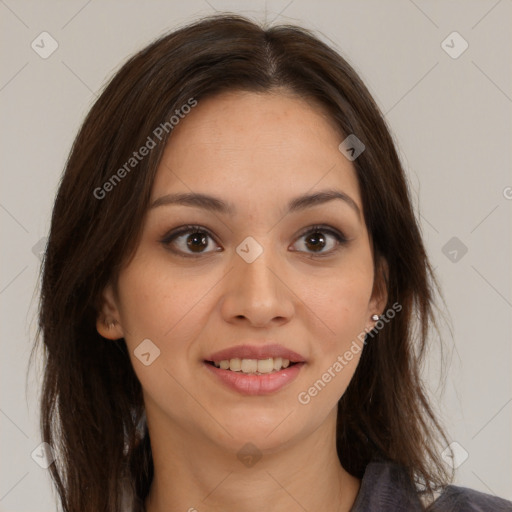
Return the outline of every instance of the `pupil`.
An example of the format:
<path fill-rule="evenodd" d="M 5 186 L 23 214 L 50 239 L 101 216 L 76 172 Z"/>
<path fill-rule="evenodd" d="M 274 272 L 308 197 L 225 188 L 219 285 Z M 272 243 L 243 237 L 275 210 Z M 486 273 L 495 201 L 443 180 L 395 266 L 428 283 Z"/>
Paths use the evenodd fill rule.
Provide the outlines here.
<path fill-rule="evenodd" d="M 313 243 L 313 249 L 316 250 L 321 249 L 326 246 L 325 245 L 325 239 L 322 235 L 321 233 L 317 232 L 312 234 L 308 237 L 308 241 L 312 241 Z M 308 248 L 310 244 L 308 242 Z"/>
<path fill-rule="evenodd" d="M 199 248 L 205 248 L 207 245 L 207 239 L 205 235 L 199 233 L 195 233 L 188 236 L 187 241 L 187 245 L 190 249 Z"/>

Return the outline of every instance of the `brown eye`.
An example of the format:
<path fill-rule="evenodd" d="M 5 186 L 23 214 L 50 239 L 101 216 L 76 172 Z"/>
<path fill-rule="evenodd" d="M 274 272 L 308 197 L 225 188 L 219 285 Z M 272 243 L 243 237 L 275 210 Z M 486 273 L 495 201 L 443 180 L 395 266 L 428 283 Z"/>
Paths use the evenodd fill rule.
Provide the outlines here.
<path fill-rule="evenodd" d="M 208 241 L 207 236 L 203 233 L 197 232 L 192 234 L 191 234 L 186 237 L 186 244 L 189 249 L 194 252 L 201 252 L 208 247 Z"/>
<path fill-rule="evenodd" d="M 327 245 L 326 238 L 322 233 L 317 231 L 317 232 L 312 233 L 306 237 L 305 242 L 306 247 L 311 250 L 315 252 L 319 252 Z"/>
<path fill-rule="evenodd" d="M 211 234 L 206 230 L 200 226 L 185 226 L 168 234 L 162 241 L 162 243 L 174 252 L 184 255 L 199 255 L 209 253 L 215 251 L 208 250 L 212 245 L 216 245 Z M 221 248 L 213 250 L 219 250 Z"/>
<path fill-rule="evenodd" d="M 299 237 L 300 243 L 295 243 L 302 247 L 296 250 L 302 251 L 303 249 L 311 254 L 321 256 L 330 254 L 334 252 L 347 242 L 347 239 L 339 232 L 335 229 L 323 226 L 314 226 L 310 228 Z"/>

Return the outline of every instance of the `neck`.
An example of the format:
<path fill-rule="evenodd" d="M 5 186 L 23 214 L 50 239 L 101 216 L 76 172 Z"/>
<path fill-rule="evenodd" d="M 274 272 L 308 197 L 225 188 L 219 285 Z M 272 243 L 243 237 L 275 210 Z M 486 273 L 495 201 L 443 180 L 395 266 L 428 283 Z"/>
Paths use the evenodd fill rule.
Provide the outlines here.
<path fill-rule="evenodd" d="M 146 512 L 172 512 L 176 511 L 205 512 L 237 511 L 242 512 L 278 511 L 301 512 L 305 510 L 321 510 L 325 512 L 348 512 L 355 501 L 361 483 L 341 466 L 336 451 L 335 424 L 335 413 L 310 435 L 286 446 L 260 452 L 255 447 L 251 457 L 244 456 L 236 449 L 231 451 L 208 440 L 198 438 L 197 434 L 173 428 L 171 434 L 166 430 L 151 427 L 149 423 L 154 465 L 154 476 L 149 495 L 145 504 Z"/>

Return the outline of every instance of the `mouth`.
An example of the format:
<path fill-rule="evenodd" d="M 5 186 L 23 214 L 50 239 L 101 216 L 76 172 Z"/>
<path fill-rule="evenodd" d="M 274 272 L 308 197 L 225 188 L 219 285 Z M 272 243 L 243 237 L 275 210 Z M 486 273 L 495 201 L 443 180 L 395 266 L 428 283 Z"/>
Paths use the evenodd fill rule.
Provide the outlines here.
<path fill-rule="evenodd" d="M 239 394 L 247 396 L 255 396 L 272 395 L 280 391 L 296 379 L 305 363 L 292 361 L 280 358 L 254 359 L 244 359 L 234 358 L 229 360 L 205 360 L 203 364 L 208 373 L 213 376 L 214 381 Z"/>
<path fill-rule="evenodd" d="M 277 373 L 300 363 L 297 361 L 293 361 L 280 357 L 269 357 L 271 358 L 259 359 L 246 359 L 236 358 L 219 360 L 215 361 L 205 360 L 205 363 L 220 369 L 247 375 L 264 375 Z"/>
<path fill-rule="evenodd" d="M 305 357 L 298 353 L 279 344 L 265 344 L 263 339 L 257 344 L 244 344 L 224 349 L 209 355 L 203 360 L 204 367 L 213 378 L 217 382 L 243 395 L 266 395 L 276 393 L 284 388 L 297 378 L 302 368 L 306 363 Z"/>

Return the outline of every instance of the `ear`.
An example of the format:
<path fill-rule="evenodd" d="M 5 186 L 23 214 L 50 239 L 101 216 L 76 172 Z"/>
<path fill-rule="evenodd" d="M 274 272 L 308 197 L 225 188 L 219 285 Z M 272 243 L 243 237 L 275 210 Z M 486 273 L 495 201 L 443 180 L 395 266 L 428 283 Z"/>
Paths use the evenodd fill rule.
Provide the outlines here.
<path fill-rule="evenodd" d="M 108 284 L 105 288 L 102 294 L 96 322 L 96 327 L 99 334 L 103 337 L 111 340 L 115 340 L 125 337 L 121 323 L 115 295 L 112 285 Z"/>
<path fill-rule="evenodd" d="M 372 294 L 369 304 L 369 318 L 374 314 L 381 316 L 383 313 L 387 303 L 388 297 L 388 286 L 389 268 L 387 262 L 383 259 L 381 259 L 376 266 Z"/>

